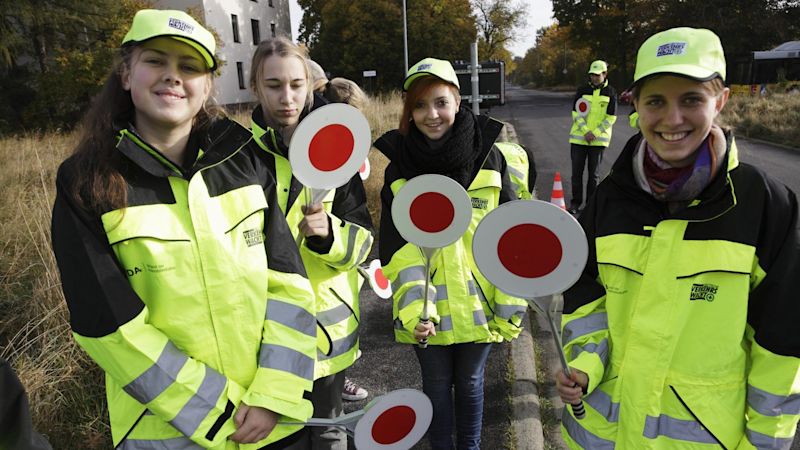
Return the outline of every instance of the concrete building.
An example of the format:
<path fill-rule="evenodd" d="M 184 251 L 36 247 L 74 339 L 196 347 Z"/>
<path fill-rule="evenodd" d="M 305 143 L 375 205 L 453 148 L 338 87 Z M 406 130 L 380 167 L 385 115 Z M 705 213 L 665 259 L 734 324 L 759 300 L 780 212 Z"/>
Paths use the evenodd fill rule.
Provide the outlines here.
<path fill-rule="evenodd" d="M 216 34 L 218 38 L 217 55 L 221 63 L 220 76 L 215 79 L 216 92 L 215 97 L 220 105 L 232 105 L 257 101 L 249 89 L 250 62 L 257 44 L 262 40 L 277 36 L 285 36 L 291 38 L 291 26 L 288 0 L 159 0 L 154 3 L 158 8 L 169 9 L 190 10 L 197 15 L 202 12 L 204 21 Z"/>

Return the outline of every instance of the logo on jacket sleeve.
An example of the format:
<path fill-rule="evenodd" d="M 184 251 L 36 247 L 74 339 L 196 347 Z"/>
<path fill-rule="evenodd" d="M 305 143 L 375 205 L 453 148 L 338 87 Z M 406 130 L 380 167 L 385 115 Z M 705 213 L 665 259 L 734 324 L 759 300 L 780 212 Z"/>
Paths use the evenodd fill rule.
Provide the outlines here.
<path fill-rule="evenodd" d="M 700 300 L 704 300 L 708 302 L 713 302 L 718 289 L 718 285 L 710 284 L 693 284 L 691 290 L 690 301 Z"/>
<path fill-rule="evenodd" d="M 251 229 L 249 230 L 245 230 L 243 233 L 244 238 L 248 247 L 251 247 L 263 243 L 264 239 L 264 236 L 261 230 L 257 229 Z"/>
<path fill-rule="evenodd" d="M 486 199 L 481 198 L 471 197 L 471 204 L 473 209 L 479 209 L 486 210 L 488 206 L 488 200 Z"/>

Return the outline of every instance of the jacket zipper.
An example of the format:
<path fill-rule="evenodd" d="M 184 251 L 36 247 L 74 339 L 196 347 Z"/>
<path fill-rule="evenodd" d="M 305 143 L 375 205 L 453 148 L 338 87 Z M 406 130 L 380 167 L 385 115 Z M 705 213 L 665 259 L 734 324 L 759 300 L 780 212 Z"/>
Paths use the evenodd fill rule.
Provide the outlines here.
<path fill-rule="evenodd" d="M 675 388 L 671 384 L 669 387 L 673 392 L 680 402 L 692 416 L 695 420 L 695 421 L 699 423 L 703 429 L 705 429 L 720 446 L 725 450 L 728 450 L 721 441 L 712 433 L 710 429 L 703 424 L 703 423 L 688 406 L 677 392 Z"/>

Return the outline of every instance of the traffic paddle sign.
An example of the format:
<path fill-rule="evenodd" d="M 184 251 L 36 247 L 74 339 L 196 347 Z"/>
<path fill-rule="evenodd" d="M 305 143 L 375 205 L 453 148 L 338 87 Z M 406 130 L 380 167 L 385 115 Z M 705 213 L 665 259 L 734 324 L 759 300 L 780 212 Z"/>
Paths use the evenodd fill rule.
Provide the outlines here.
<path fill-rule="evenodd" d="M 356 448 L 362 450 L 406 450 L 412 448 L 424 435 L 431 423 L 433 410 L 429 398 L 422 392 L 412 389 L 399 389 L 375 398 L 362 409 L 332 419 L 311 417 L 307 422 L 295 422 L 281 421 L 280 424 L 330 427 L 335 426 L 343 427 L 352 437 Z"/>
<path fill-rule="evenodd" d="M 577 113 L 580 117 L 586 117 L 590 111 L 591 107 L 590 102 L 584 98 L 581 98 L 576 101 L 574 108 Z"/>
<path fill-rule="evenodd" d="M 366 159 L 371 143 L 370 127 L 367 120 L 359 110 L 347 104 L 336 103 L 326 105 L 316 109 L 306 116 L 298 125 L 292 137 L 289 149 L 289 159 L 294 175 L 304 186 L 315 189 L 334 189 L 345 184 L 359 169 Z"/>
<path fill-rule="evenodd" d="M 364 160 L 358 171 L 359 174 L 362 181 L 366 181 L 370 174 L 371 170 L 369 159 L 368 158 Z"/>
<path fill-rule="evenodd" d="M 586 263 L 588 247 L 583 229 L 574 217 L 553 204 L 537 200 L 518 200 L 503 204 L 486 215 L 479 224 L 473 237 L 473 254 L 477 265 L 482 274 L 499 289 L 511 295 L 528 299 L 563 292 L 578 280 Z"/>
<path fill-rule="evenodd" d="M 354 443 L 357 449 L 384 450 L 402 450 L 409 449 L 421 439 L 427 430 L 432 419 L 432 405 L 425 393 L 412 389 L 400 389 L 388 393 L 376 399 L 365 407 L 363 416 L 358 422 L 355 428 Z"/>
<path fill-rule="evenodd" d="M 388 299 L 392 294 L 392 288 L 391 283 L 385 276 L 382 270 L 380 259 L 373 259 L 370 263 L 367 269 L 365 270 L 366 274 L 366 278 L 374 292 L 381 298 Z"/>
<path fill-rule="evenodd" d="M 397 230 L 406 241 L 420 247 L 432 249 L 445 247 L 459 239 L 466 231 L 471 220 L 472 208 L 469 196 L 460 184 L 448 177 L 436 174 L 425 174 L 413 178 L 406 183 L 395 196 L 391 209 L 391 216 Z"/>

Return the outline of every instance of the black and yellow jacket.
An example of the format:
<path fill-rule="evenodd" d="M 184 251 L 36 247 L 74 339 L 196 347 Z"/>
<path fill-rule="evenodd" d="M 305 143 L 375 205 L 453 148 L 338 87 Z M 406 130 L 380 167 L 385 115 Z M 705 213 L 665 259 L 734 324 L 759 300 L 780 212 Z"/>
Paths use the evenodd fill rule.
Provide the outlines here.
<path fill-rule="evenodd" d="M 446 345 L 471 342 L 496 342 L 514 339 L 521 330 L 521 322 L 527 308 L 525 300 L 509 296 L 494 287 L 479 271 L 472 255 L 472 239 L 475 229 L 482 218 L 498 205 L 517 198 L 516 189 L 509 178 L 505 160 L 499 149 L 493 145 L 503 124 L 480 115 L 483 143 L 483 148 L 478 161 L 484 160 L 482 165 L 476 164 L 476 172 L 467 191 L 472 201 L 472 220 L 463 237 L 452 244 L 441 249 L 431 262 L 431 285 L 436 291 L 436 298 L 428 309 L 437 334 L 428 338 L 429 345 Z M 406 182 L 393 162 L 385 169 L 383 189 L 381 193 L 382 205 L 379 251 L 384 274 L 392 281 L 395 339 L 402 343 L 416 343 L 413 333 L 423 307 L 423 293 L 425 280 L 424 259 L 418 247 L 406 242 L 400 235 L 391 219 L 391 207 L 394 196 Z M 393 129 L 375 142 L 375 147 L 389 157 L 402 149 L 403 136 Z"/>
<path fill-rule="evenodd" d="M 73 201 L 68 188 L 79 174 L 70 158 L 59 167 L 52 223 L 52 238 L 75 340 L 106 373 L 106 388 L 114 447 L 128 449 L 171 448 L 256 449 L 299 430 L 298 426 L 278 425 L 266 439 L 253 445 L 238 445 L 227 439 L 236 429 L 232 418 L 240 403 L 269 409 L 296 422 L 310 418 L 313 408 L 306 398 L 312 387 L 316 345 L 313 294 L 299 254 L 280 208 L 276 207 L 275 182 L 260 157 L 247 150 L 251 132 L 225 118 L 213 124 L 206 139 L 198 139 L 198 159 L 188 170 L 177 167 L 130 129 L 120 130 L 116 149 L 123 155 L 122 174 L 127 184 L 127 207 L 96 215 L 88 213 Z"/>
<path fill-rule="evenodd" d="M 329 219 L 330 234 L 327 240 L 316 238 L 304 239 L 299 250 L 315 294 L 319 344 L 316 357 L 315 379 L 340 372 L 354 363 L 359 356 L 358 328 L 360 319 L 359 292 L 363 279 L 358 275 L 357 266 L 366 260 L 373 243 L 371 218 L 367 209 L 366 194 L 360 176 L 356 173 L 346 184 L 330 192 L 322 202 Z M 277 203 L 285 215 L 291 231 L 296 238 L 299 231 L 298 226 L 304 216 L 300 207 L 304 204 L 301 194 L 303 186 L 293 175 L 288 158 L 288 148 L 276 131 L 264 124 L 262 111 L 260 106 L 253 111 L 251 125 L 254 138 L 251 144 L 264 158 L 267 165 L 277 180 Z"/>
<path fill-rule="evenodd" d="M 611 140 L 613 125 L 616 121 L 616 92 L 606 79 L 601 87 L 588 83 L 578 88 L 573 100 L 572 111 L 572 125 L 569 137 L 569 143 L 589 146 L 608 147 Z M 581 113 L 576 109 L 577 103 L 581 98 L 589 103 L 589 110 L 585 113 Z M 585 136 L 587 132 L 592 132 L 596 138 L 591 142 L 586 141 Z"/>
<path fill-rule="evenodd" d="M 795 284 L 800 274 L 800 243 L 798 239 L 798 206 L 795 194 L 757 169 L 739 161 L 733 136 L 726 135 L 728 149 L 715 178 L 693 202 L 674 213 L 636 184 L 633 169 L 634 152 L 642 135 L 633 136 L 580 218 L 589 242 L 589 260 L 580 281 L 564 294 L 563 345 L 570 365 L 589 374 L 586 418 L 576 421 L 567 408 L 563 417 L 563 435 L 570 448 L 599 449 L 789 449 L 800 412 L 800 334 L 798 328 L 800 305 Z"/>

